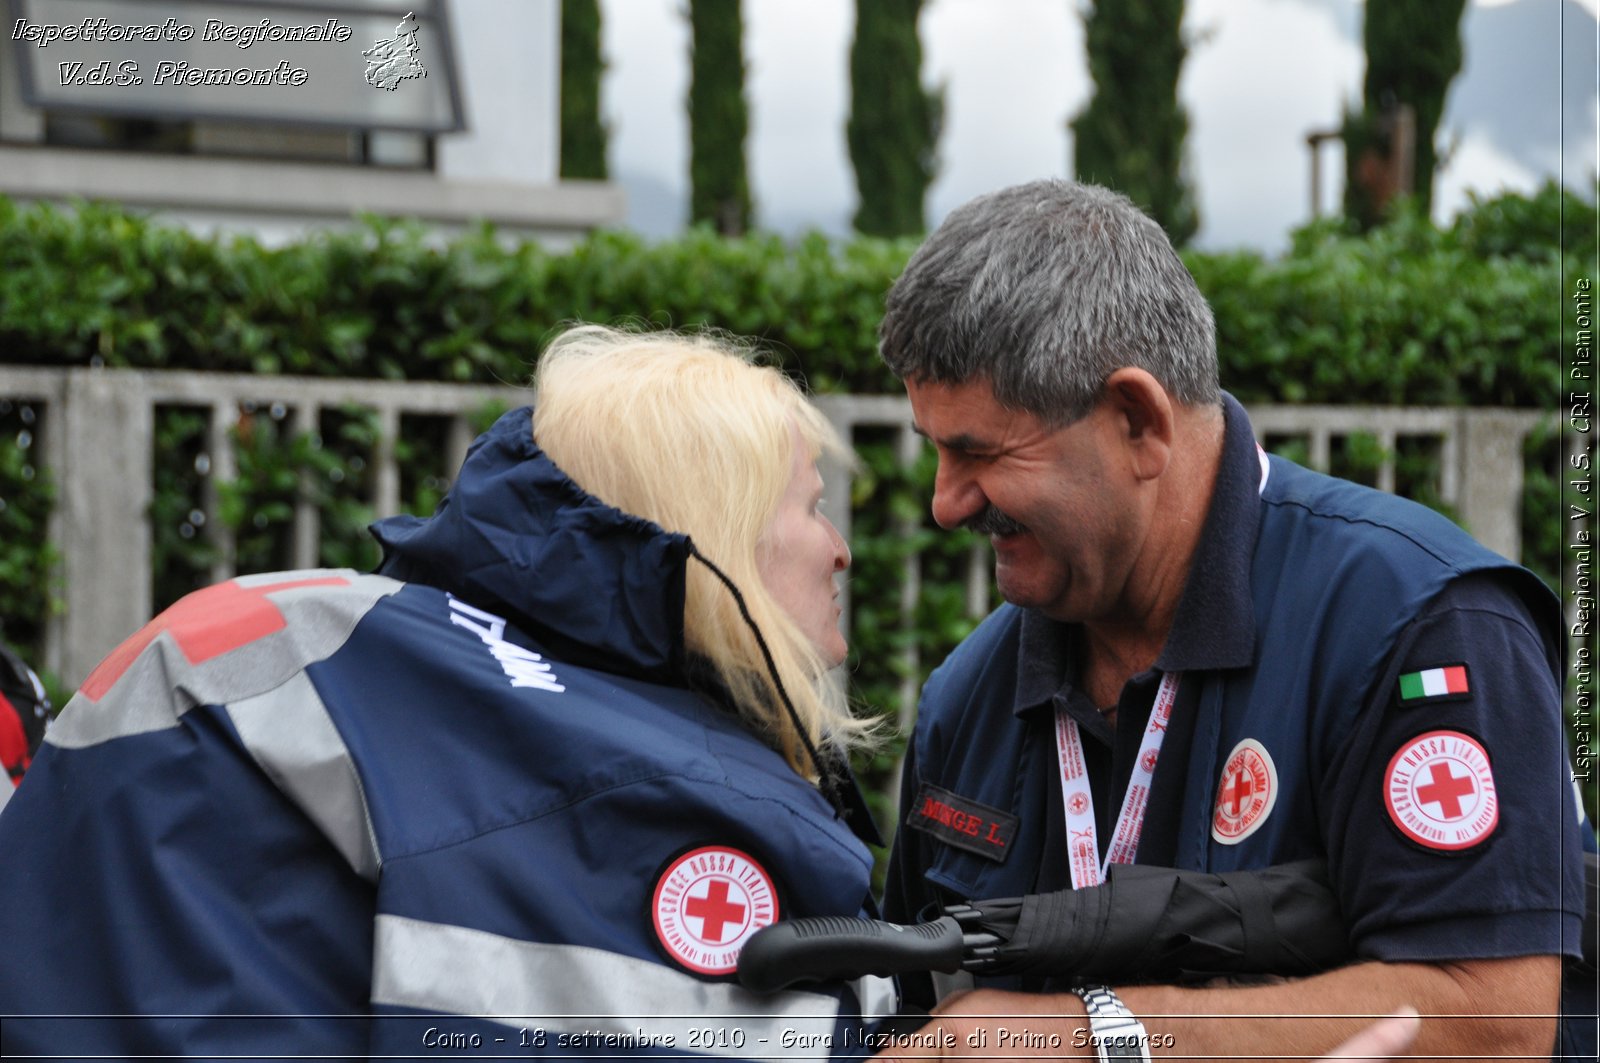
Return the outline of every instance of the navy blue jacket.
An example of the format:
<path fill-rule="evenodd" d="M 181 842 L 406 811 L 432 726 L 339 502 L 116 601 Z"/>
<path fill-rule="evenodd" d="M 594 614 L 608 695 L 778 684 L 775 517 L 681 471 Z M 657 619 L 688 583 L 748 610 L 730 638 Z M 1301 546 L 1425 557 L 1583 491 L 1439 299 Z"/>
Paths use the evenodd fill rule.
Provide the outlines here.
<path fill-rule="evenodd" d="M 387 553 L 381 575 L 322 571 L 243 577 L 185 598 L 106 660 L 67 708 L 0 822 L 0 1013 L 6 1055 L 427 1055 L 476 1046 L 505 1055 L 776 1054 L 785 1033 L 848 1054 L 844 1031 L 859 1003 L 845 985 L 758 998 L 732 983 L 732 958 L 750 931 L 779 917 L 859 914 L 869 902 L 870 856 L 824 798 L 715 698 L 688 688 L 681 634 L 687 540 L 587 497 L 534 446 L 529 411 L 515 411 L 474 444 L 456 485 L 434 518 L 385 520 L 375 530 Z"/>

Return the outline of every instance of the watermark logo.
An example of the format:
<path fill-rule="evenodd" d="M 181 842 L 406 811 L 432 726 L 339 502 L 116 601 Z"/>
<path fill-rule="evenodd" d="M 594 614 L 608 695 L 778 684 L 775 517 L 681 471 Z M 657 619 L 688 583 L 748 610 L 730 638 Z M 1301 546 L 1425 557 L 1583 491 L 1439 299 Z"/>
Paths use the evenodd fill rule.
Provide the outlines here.
<path fill-rule="evenodd" d="M 419 59 L 418 26 L 413 13 L 409 12 L 397 26 L 393 37 L 375 42 L 373 46 L 362 53 L 368 60 L 364 78 L 369 85 L 393 92 L 402 80 L 426 77 L 426 71 Z"/>

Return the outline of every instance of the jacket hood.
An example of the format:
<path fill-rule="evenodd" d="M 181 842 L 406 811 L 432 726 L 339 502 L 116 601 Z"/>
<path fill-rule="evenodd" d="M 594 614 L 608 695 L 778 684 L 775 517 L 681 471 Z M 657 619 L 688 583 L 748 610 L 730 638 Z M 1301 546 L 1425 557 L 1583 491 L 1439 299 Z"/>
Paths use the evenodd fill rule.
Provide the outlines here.
<path fill-rule="evenodd" d="M 371 530 L 385 552 L 378 573 L 443 589 L 470 604 L 506 617 L 557 656 L 583 666 L 658 681 L 679 679 L 684 664 L 683 623 L 689 538 L 612 507 L 585 492 L 553 463 L 532 438 L 532 408 L 522 407 L 506 414 L 472 444 L 454 485 L 431 517 L 398 516 L 373 523 Z"/>

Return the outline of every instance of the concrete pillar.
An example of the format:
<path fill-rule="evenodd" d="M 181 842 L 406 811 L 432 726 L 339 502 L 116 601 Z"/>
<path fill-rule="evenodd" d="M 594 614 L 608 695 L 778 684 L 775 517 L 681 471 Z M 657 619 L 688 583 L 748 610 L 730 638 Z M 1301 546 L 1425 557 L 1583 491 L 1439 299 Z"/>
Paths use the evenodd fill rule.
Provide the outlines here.
<path fill-rule="evenodd" d="M 153 412 L 143 374 L 79 368 L 68 373 L 64 408 L 55 414 L 64 418 L 63 450 L 54 471 L 58 479 L 65 610 L 62 623 L 61 679 L 76 688 L 108 653 L 151 618 L 151 535 L 147 516 L 152 492 Z"/>
<path fill-rule="evenodd" d="M 1523 443 L 1526 432 L 1525 420 L 1515 413 L 1479 409 L 1462 414 L 1460 427 L 1459 513 L 1464 525 L 1481 544 L 1514 561 L 1520 560 L 1521 548 L 1520 517 L 1523 482 Z"/>

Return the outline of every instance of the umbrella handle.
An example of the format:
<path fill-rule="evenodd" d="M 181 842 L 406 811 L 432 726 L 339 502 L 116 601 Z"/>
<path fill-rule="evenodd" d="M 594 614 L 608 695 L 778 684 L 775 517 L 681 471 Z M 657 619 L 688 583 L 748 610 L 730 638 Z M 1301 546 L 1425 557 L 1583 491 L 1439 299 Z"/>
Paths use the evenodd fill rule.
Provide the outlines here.
<path fill-rule="evenodd" d="M 817 917 L 783 921 L 758 931 L 743 947 L 738 958 L 738 979 L 743 986 L 757 992 L 773 992 L 801 982 L 854 979 L 866 975 L 885 976 L 911 972 L 960 970 L 974 936 L 964 933 L 961 924 L 949 915 L 928 923 L 909 925 L 846 917 Z"/>

